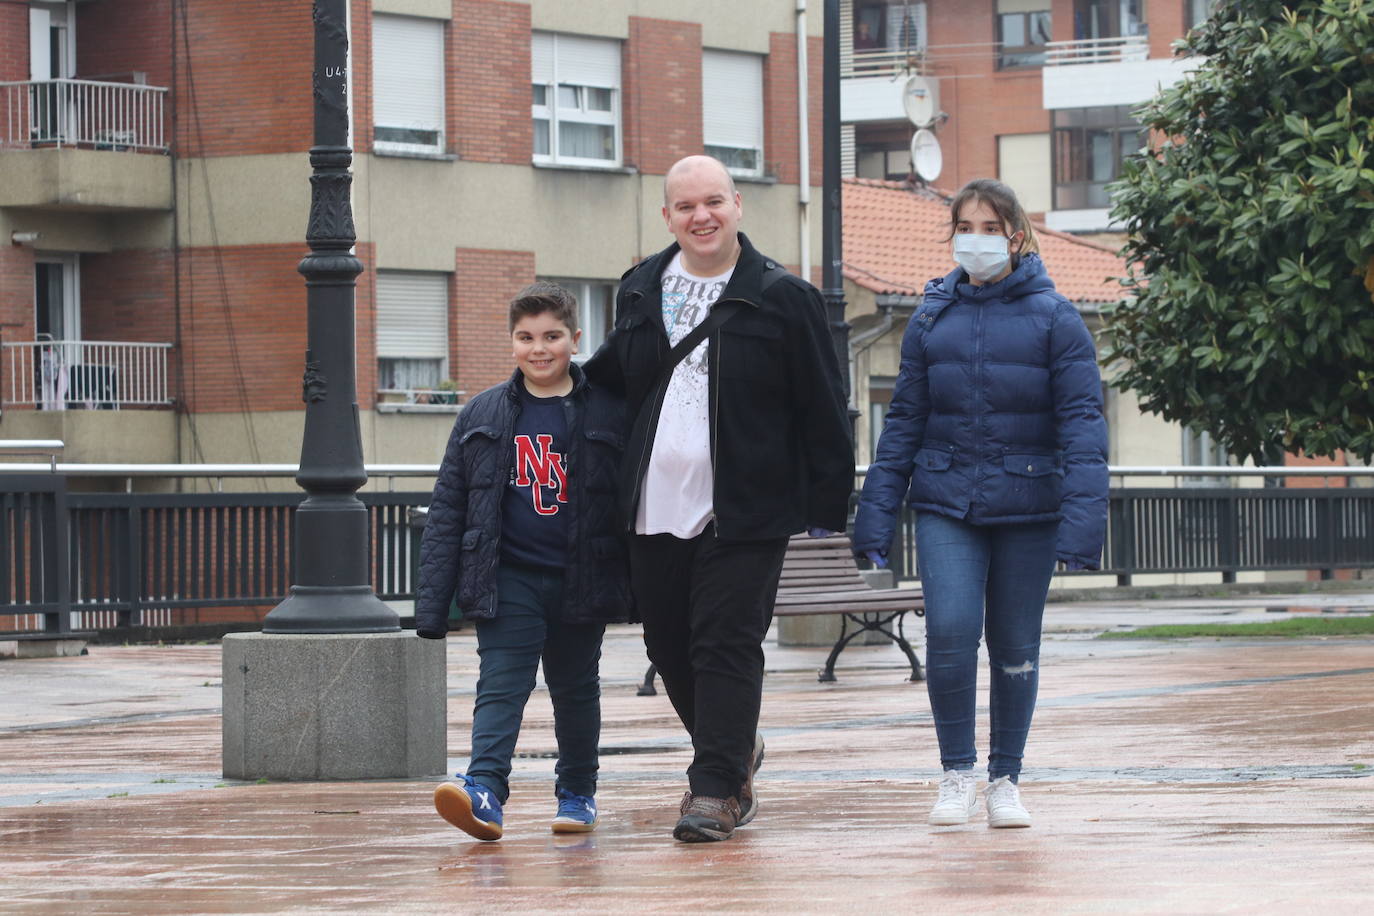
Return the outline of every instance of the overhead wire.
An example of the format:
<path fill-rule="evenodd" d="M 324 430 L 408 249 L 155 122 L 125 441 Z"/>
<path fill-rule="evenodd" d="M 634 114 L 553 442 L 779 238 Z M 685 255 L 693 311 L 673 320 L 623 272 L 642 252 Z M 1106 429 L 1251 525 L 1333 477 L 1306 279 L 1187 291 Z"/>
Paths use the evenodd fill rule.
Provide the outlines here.
<path fill-rule="evenodd" d="M 208 160 L 188 33 L 187 0 L 176 0 L 182 11 L 182 39 L 186 62 L 188 101 L 195 129 L 206 199 L 206 216 L 211 238 L 212 255 L 224 316 L 229 354 L 240 410 L 248 440 L 248 445 L 253 464 L 262 463 L 252 412 L 250 407 L 224 265 L 223 255 L 214 207 L 214 196 L 208 166 Z M 266 480 L 259 480 L 259 486 L 266 490 Z M 188 203 L 192 197 L 188 189 Z"/>

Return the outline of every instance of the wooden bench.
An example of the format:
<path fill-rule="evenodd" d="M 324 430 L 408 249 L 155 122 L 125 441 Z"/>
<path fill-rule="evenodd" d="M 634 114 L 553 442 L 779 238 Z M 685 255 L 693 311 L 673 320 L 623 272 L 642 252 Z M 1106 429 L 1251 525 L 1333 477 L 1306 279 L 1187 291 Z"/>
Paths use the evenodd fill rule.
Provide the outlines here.
<path fill-rule="evenodd" d="M 904 652 L 911 667 L 910 681 L 921 681 L 924 677 L 921 665 L 904 632 L 903 626 L 906 613 L 924 616 L 923 594 L 919 589 L 872 588 L 860 574 L 852 554 L 850 539 L 841 533 L 820 539 L 802 534 L 791 538 L 784 560 L 774 610 L 774 617 L 831 614 L 844 615 L 841 632 L 818 676 L 820 682 L 835 682 L 834 667 L 841 652 L 861 633 L 879 632 Z M 655 668 L 651 665 L 638 691 L 638 695 L 654 695 Z"/>

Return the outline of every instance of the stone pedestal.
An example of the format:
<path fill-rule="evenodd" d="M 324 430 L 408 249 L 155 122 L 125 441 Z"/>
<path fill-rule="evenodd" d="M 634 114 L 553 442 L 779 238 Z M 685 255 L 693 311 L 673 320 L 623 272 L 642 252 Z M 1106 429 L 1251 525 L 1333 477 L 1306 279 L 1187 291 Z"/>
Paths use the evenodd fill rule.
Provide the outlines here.
<path fill-rule="evenodd" d="M 842 625 L 846 622 L 841 614 L 777 617 L 777 641 L 780 646 L 818 646 L 831 647 L 840 638 Z M 891 588 L 896 586 L 892 571 L 888 569 L 859 570 L 871 588 Z M 849 645 L 870 645 L 889 644 L 889 640 L 880 633 L 866 632 L 854 639 Z"/>
<path fill-rule="evenodd" d="M 441 776 L 446 772 L 446 642 L 417 638 L 412 630 L 392 633 L 303 635 L 246 633 L 223 637 L 223 773 L 226 778 L 339 780 Z"/>

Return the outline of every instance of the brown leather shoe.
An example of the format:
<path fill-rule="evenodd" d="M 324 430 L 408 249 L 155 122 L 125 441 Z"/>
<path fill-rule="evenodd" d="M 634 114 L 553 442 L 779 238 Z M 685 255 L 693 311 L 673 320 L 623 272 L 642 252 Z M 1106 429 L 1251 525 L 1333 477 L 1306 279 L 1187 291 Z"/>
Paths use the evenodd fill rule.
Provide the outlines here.
<path fill-rule="evenodd" d="M 680 804 L 681 817 L 672 833 L 676 839 L 685 842 L 707 842 L 723 840 L 730 837 L 739 821 L 741 812 L 739 802 L 734 798 L 721 798 L 694 795 L 688 791 Z"/>
<path fill-rule="evenodd" d="M 762 765 L 765 749 L 763 736 L 756 732 L 750 763 L 746 776 L 746 781 L 740 792 L 740 799 L 741 815 L 736 826 L 744 826 L 753 820 L 758 810 L 757 798 L 754 793 L 754 777 Z"/>

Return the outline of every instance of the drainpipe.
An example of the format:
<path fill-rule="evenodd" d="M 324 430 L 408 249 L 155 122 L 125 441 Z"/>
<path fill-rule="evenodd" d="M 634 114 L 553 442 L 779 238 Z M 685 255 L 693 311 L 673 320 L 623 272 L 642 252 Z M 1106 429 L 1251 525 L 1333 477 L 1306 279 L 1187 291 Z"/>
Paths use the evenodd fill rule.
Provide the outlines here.
<path fill-rule="evenodd" d="M 874 343 L 888 333 L 894 325 L 894 306 L 888 304 L 879 306 L 883 313 L 882 321 L 873 327 L 852 335 L 848 341 L 848 367 L 850 378 L 850 409 L 856 411 L 858 406 L 858 395 L 859 383 L 857 363 L 857 357 Z"/>
<path fill-rule="evenodd" d="M 810 212 L 809 108 L 807 14 L 807 0 L 796 0 L 796 22 L 798 83 L 798 104 L 799 168 L 800 172 L 799 191 L 800 274 L 808 283 L 811 279 L 810 230 L 809 226 Z"/>

